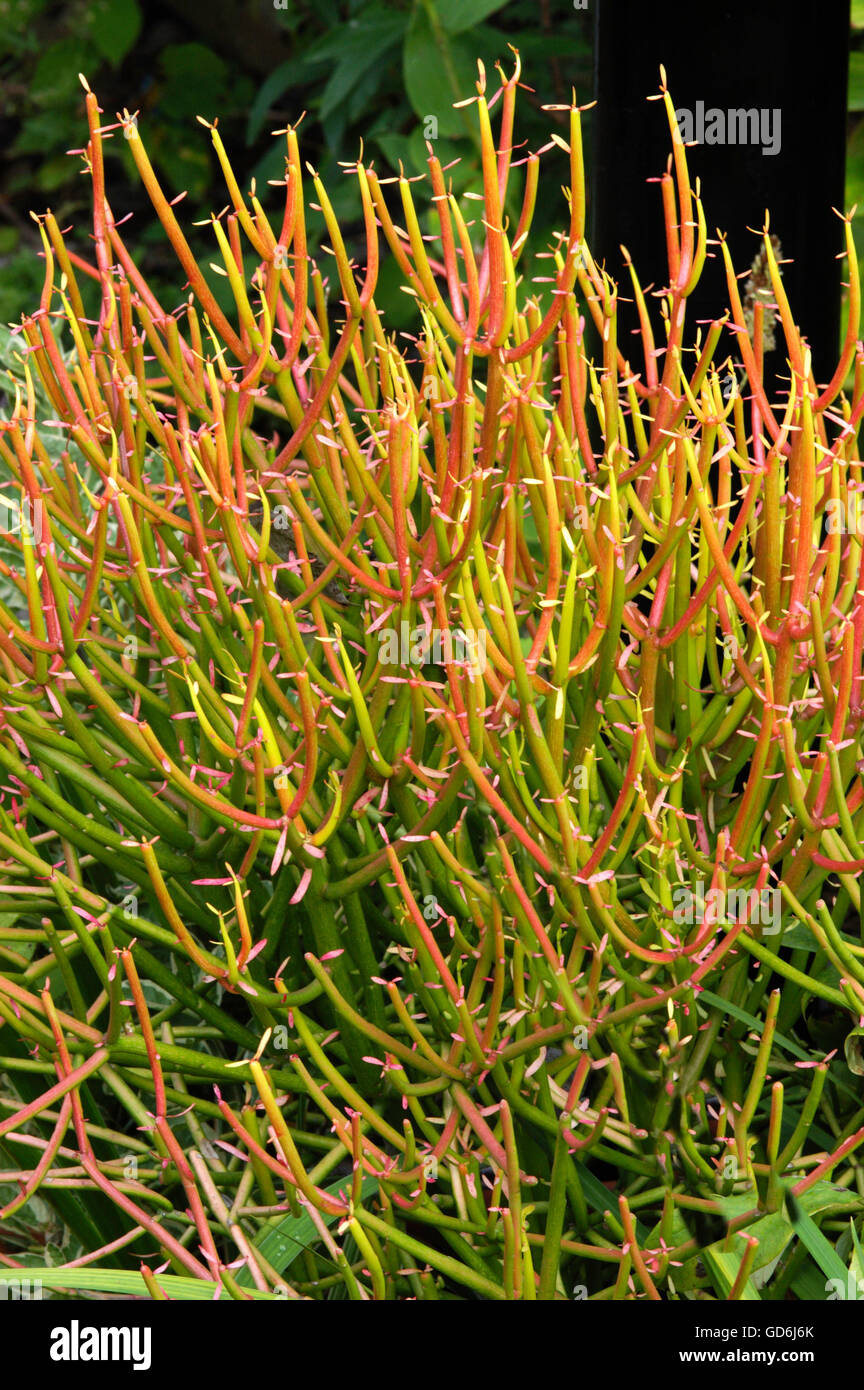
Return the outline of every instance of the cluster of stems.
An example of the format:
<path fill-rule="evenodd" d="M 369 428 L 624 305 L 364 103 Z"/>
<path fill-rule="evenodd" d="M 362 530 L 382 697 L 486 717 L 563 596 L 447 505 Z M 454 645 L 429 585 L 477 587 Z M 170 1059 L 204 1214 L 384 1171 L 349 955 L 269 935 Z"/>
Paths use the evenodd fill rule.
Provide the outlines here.
<path fill-rule="evenodd" d="M 75 251 L 50 211 L 40 218 L 46 274 L 39 309 L 21 322 L 14 402 L 0 428 L 3 495 L 20 517 L 0 561 L 0 1069 L 0 1184 L 16 1184 L 0 1215 L 7 1223 L 37 1193 L 53 1203 L 87 1252 L 55 1273 L 62 1287 L 110 1287 L 113 1272 L 130 1271 L 151 1296 L 287 1297 L 548 1299 L 750 1295 L 786 1192 L 829 1219 L 864 1206 L 864 1113 L 841 1062 L 809 1047 L 803 1019 L 814 1000 L 854 1028 L 864 1014 L 862 703 L 864 620 L 859 432 L 864 405 L 857 262 L 848 219 L 849 328 L 832 381 L 816 384 L 766 225 L 763 241 L 774 301 L 746 316 L 726 242 L 710 238 L 663 79 L 673 156 L 661 180 L 669 284 L 646 298 L 633 267 L 623 294 L 587 248 L 580 106 L 552 109 L 561 124 L 545 154 L 566 164 L 567 225 L 535 290 L 524 281 L 541 158 L 520 148 L 514 121 L 520 62 L 492 96 L 476 83 L 483 188 L 457 201 L 431 145 L 425 207 L 407 177 L 385 181 L 361 159 L 352 167 L 366 244 L 355 263 L 324 188 L 287 128 L 279 217 L 239 187 L 215 123 L 207 127 L 227 185 L 228 207 L 210 219 L 218 263 L 198 264 L 128 112 L 110 125 L 87 90 L 93 242 Z M 139 269 L 106 197 L 105 144 L 123 138 L 189 286 L 180 307 L 166 310 Z M 686 307 L 709 253 L 725 258 L 729 307 L 723 319 L 691 330 Z M 375 303 L 381 257 L 392 257 L 416 306 L 415 333 L 394 338 Z M 775 313 L 787 387 L 770 400 L 763 363 L 763 316 Z M 309 250 L 305 212 L 311 196 L 327 227 L 328 245 Z M 706 1261 L 692 1216 L 721 1219 Z M 403 637 L 432 634 L 432 659 Z M 680 916 L 681 896 L 709 909 Z"/>

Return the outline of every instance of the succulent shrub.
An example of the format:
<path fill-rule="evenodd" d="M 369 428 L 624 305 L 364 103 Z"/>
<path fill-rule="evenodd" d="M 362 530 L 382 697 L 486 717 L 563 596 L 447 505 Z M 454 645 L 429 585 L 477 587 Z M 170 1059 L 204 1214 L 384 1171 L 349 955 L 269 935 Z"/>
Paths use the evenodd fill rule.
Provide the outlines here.
<path fill-rule="evenodd" d="M 723 236 L 711 241 L 663 78 L 673 157 L 660 182 L 669 283 L 649 297 L 631 265 L 625 294 L 587 248 L 580 106 L 567 107 L 565 218 L 543 286 L 524 284 L 519 263 L 538 200 L 555 196 L 514 127 L 519 61 L 491 97 L 482 68 L 472 102 L 482 154 L 482 186 L 457 200 L 431 145 L 423 204 L 410 179 L 384 180 L 360 158 L 350 170 L 367 235 L 359 265 L 349 257 L 327 194 L 288 126 L 277 215 L 239 187 L 215 123 L 207 126 L 227 185 L 227 209 L 210 219 L 217 261 L 197 264 L 128 111 L 109 125 L 87 89 L 93 220 L 90 254 L 75 252 L 50 211 L 40 218 L 46 274 L 39 308 L 21 321 L 0 439 L 7 516 L 0 637 L 0 1184 L 0 1260 L 19 1274 L 29 1266 L 22 1222 L 49 1202 L 66 1233 L 42 1277 L 54 1288 L 207 1298 L 501 1299 L 818 1297 L 860 1259 L 864 966 L 858 877 L 864 864 L 860 733 L 864 644 L 858 438 L 864 398 L 856 255 L 848 220 L 849 328 L 832 381 L 815 383 L 766 223 L 761 241 L 764 294 L 744 303 Z M 177 307 L 158 302 L 106 200 L 103 143 L 124 138 L 189 286 Z M 715 323 L 690 325 L 686 305 L 709 252 L 726 258 L 729 307 Z M 395 264 L 414 307 L 414 332 L 393 337 L 375 305 L 383 261 Z M 773 323 L 789 386 L 771 400 L 764 384 L 765 330 Z M 323 213 L 329 244 L 307 244 L 308 203 Z M 518 224 L 501 214 L 511 183 L 522 189 Z M 220 309 L 209 273 L 227 280 L 235 309 Z"/>

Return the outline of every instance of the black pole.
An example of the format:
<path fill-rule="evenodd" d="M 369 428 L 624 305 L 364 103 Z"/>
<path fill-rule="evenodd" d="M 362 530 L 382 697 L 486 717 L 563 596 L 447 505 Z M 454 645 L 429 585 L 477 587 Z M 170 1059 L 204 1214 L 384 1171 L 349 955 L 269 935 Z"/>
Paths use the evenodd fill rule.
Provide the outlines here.
<path fill-rule="evenodd" d="M 709 232 L 725 231 L 737 273 L 748 271 L 761 242 L 748 228 L 761 230 L 767 207 L 772 231 L 779 236 L 784 259 L 783 276 L 794 319 L 810 343 L 816 382 L 828 380 L 837 363 L 843 264 L 834 258 L 843 250 L 842 224 L 831 208 L 843 211 L 850 0 L 828 0 L 794 7 L 785 0 L 730 0 L 712 5 L 673 0 L 651 5 L 642 0 L 592 0 L 596 7 L 592 252 L 625 287 L 621 243 L 628 247 L 643 286 L 664 287 L 668 280 L 659 182 L 645 182 L 663 173 L 672 146 L 664 105 L 645 98 L 659 92 L 661 62 L 676 109 L 693 128 L 683 136 L 704 141 L 687 149 L 691 176 L 699 176 Z M 718 246 L 693 297 L 690 321 L 717 317 L 729 303 Z M 780 349 L 766 359 L 766 376 L 785 373 L 781 334 Z M 735 350 L 728 336 L 723 350 Z"/>

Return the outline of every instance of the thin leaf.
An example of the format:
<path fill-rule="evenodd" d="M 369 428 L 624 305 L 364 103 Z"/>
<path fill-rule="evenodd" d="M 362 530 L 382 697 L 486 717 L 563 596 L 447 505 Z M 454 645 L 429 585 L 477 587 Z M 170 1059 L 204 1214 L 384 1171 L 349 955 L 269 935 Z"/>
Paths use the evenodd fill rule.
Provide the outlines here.
<path fill-rule="evenodd" d="M 119 1295 L 133 1295 L 148 1298 L 149 1292 L 141 1274 L 133 1271 L 107 1270 L 92 1266 L 70 1269 L 34 1266 L 14 1269 L 14 1279 L 22 1281 L 40 1281 L 43 1288 L 81 1290 Z M 217 1295 L 224 1301 L 231 1297 L 225 1289 L 218 1291 L 215 1283 L 183 1276 L 156 1275 L 157 1282 L 170 1299 L 181 1301 L 212 1301 Z M 257 1300 L 278 1300 L 279 1295 L 251 1289 L 252 1297 Z"/>
<path fill-rule="evenodd" d="M 844 1285 L 847 1277 L 847 1270 L 834 1248 L 807 1214 L 801 1204 L 795 1198 L 790 1196 L 789 1201 L 794 1229 L 816 1263 L 828 1279 L 839 1279 Z"/>

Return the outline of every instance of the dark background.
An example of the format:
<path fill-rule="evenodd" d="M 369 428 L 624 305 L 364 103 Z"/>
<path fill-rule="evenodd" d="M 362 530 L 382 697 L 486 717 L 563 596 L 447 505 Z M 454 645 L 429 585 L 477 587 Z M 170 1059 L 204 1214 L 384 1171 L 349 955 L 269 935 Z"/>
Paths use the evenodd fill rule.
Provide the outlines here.
<path fill-rule="evenodd" d="M 666 284 L 665 237 L 656 213 L 660 187 L 647 181 L 661 172 L 670 146 L 667 115 L 662 102 L 645 103 L 646 94 L 659 90 L 658 68 L 662 61 L 675 107 L 695 113 L 700 100 L 705 109 L 766 111 L 772 113 L 770 130 L 781 135 L 776 153 L 764 154 L 761 145 L 703 143 L 687 149 L 690 176 L 700 177 L 709 236 L 725 232 L 736 271 L 746 272 L 758 249 L 766 211 L 782 245 L 784 282 L 795 319 L 811 343 L 816 380 L 827 379 L 834 370 L 840 323 L 842 223 L 832 208 L 843 211 L 847 81 L 846 67 L 850 19 L 850 0 L 824 0 L 791 8 L 787 0 L 726 0 L 700 10 L 696 27 L 691 0 L 669 0 L 652 7 L 635 0 L 621 0 L 597 8 L 597 60 L 599 109 L 594 160 L 593 254 L 606 253 L 614 276 L 621 276 L 620 242 L 628 246 L 643 283 Z M 729 300 L 721 249 L 715 245 L 689 306 L 696 320 L 719 317 Z M 720 350 L 734 351 L 730 335 Z"/>

